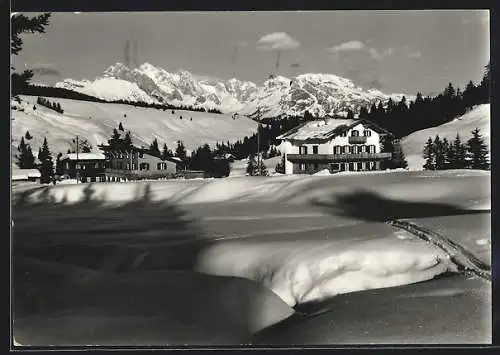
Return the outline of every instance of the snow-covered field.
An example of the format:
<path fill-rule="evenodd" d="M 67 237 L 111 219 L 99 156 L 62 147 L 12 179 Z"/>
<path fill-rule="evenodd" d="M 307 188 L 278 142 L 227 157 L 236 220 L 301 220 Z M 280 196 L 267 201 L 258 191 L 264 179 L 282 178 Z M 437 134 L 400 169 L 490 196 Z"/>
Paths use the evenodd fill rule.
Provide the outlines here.
<path fill-rule="evenodd" d="M 176 110 L 172 116 L 171 110 L 164 111 L 151 108 L 144 108 L 127 105 L 101 103 L 55 98 L 49 99 L 60 103 L 65 113 L 61 114 L 40 105 L 33 111 L 33 106 L 36 102 L 36 96 L 21 96 L 22 104 L 12 103 L 25 109 L 23 112 L 16 110 L 12 111 L 12 145 L 14 153 L 22 136 L 28 131 L 34 138 L 28 142 L 35 153 L 42 144 L 44 137 L 47 137 L 50 149 L 55 155 L 59 152 L 66 153 L 76 135 L 87 139 L 96 150 L 98 144 L 106 143 L 113 131 L 121 121 L 126 131 L 130 130 L 135 144 L 149 146 L 153 139 L 157 138 L 161 148 L 165 142 L 171 150 L 175 149 L 177 140 L 182 140 L 188 150 L 192 150 L 205 143 L 213 145 L 217 142 L 235 141 L 251 135 L 257 131 L 257 122 L 241 116 L 235 120 L 229 115 Z"/>
<path fill-rule="evenodd" d="M 433 140 L 437 134 L 441 139 L 445 138 L 449 141 L 453 141 L 458 133 L 465 144 L 471 136 L 471 132 L 476 128 L 480 129 L 487 145 L 490 146 L 490 104 L 484 104 L 476 107 L 464 115 L 452 121 L 439 126 L 415 132 L 406 137 L 402 141 L 402 147 L 407 159 L 409 168 L 413 170 L 421 170 L 425 162 L 422 156 L 425 144 L 430 136 Z"/>
<path fill-rule="evenodd" d="M 36 200 L 40 198 L 69 203 L 81 201 L 86 197 L 106 203 L 123 203 L 140 199 L 147 191 L 152 201 L 165 201 L 199 213 L 199 217 L 213 226 L 212 235 L 222 230 L 222 238 L 201 254 L 197 267 L 198 271 L 211 274 L 244 277 L 260 282 L 271 289 L 289 305 L 320 300 L 342 293 L 401 285 L 428 280 L 447 271 L 454 271 L 455 267 L 441 250 L 383 223 L 380 213 L 388 213 L 384 218 L 419 218 L 443 215 L 460 215 L 461 211 L 490 208 L 489 172 L 467 170 L 438 172 L 382 172 L 370 174 L 338 174 L 330 176 L 311 176 L 235 177 L 231 178 L 193 181 L 186 180 L 124 183 L 102 183 L 59 186 L 37 189 L 29 198 Z M 29 184 L 14 186 L 14 193 L 30 190 Z M 298 223 L 308 222 L 313 228 L 306 230 L 297 228 Z M 242 215 L 235 214 L 238 208 L 254 208 Z M 243 236 L 245 231 L 255 233 L 249 236 Z M 283 231 L 271 233 L 270 228 Z M 285 207 L 294 209 L 287 214 Z"/>

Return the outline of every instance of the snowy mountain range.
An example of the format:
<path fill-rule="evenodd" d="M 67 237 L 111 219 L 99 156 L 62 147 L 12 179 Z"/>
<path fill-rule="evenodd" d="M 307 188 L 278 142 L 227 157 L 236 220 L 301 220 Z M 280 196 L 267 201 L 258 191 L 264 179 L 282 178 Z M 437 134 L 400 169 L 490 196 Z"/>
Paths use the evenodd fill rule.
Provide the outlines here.
<path fill-rule="evenodd" d="M 92 81 L 68 79 L 58 82 L 55 86 L 97 97 L 106 100 L 126 100 L 134 102 L 160 103 L 219 109 L 225 113 L 238 113 L 256 118 L 277 117 L 283 115 L 303 115 L 306 110 L 316 115 L 321 116 L 346 113 L 347 109 L 357 112 L 361 106 L 380 101 L 386 102 L 390 97 L 399 101 L 404 94 L 387 94 L 375 89 L 366 90 L 357 86 L 350 80 L 331 74 L 304 74 L 291 78 L 280 76 L 271 77 L 260 86 L 252 82 L 239 80 L 234 78 L 224 81 L 209 79 L 202 79 L 185 70 L 179 70 L 173 73 L 146 63 L 136 68 L 130 68 L 121 63 L 116 63 L 105 70 L 103 74 Z M 407 100 L 412 98 L 406 94 Z"/>

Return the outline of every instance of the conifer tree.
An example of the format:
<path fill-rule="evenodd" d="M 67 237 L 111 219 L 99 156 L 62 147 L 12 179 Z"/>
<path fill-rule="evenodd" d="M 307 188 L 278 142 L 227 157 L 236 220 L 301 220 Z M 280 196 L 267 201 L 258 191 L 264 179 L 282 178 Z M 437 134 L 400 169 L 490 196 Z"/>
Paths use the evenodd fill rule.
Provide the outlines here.
<path fill-rule="evenodd" d="M 285 172 L 285 158 L 283 154 L 282 157 L 280 161 L 279 161 L 275 167 L 275 172 L 277 173 L 284 174 Z"/>
<path fill-rule="evenodd" d="M 108 145 L 113 149 L 117 148 L 120 145 L 121 141 L 121 136 L 117 129 L 113 129 L 113 133 L 111 137 L 108 141 Z"/>
<path fill-rule="evenodd" d="M 472 81 L 469 81 L 462 95 L 463 97 L 464 106 L 467 108 L 471 108 L 473 105 L 477 104 L 477 88 Z"/>
<path fill-rule="evenodd" d="M 361 119 L 368 119 L 369 117 L 369 113 L 367 108 L 363 106 L 363 108 L 362 106 L 360 110 L 359 117 Z"/>
<path fill-rule="evenodd" d="M 30 131 L 26 131 L 25 136 L 23 136 L 27 139 L 25 140 L 31 140 L 33 138 L 29 132 Z"/>
<path fill-rule="evenodd" d="M 131 148 L 133 146 L 132 142 L 131 135 L 130 131 L 127 131 L 123 140 L 123 144 L 126 149 Z"/>
<path fill-rule="evenodd" d="M 168 147 L 166 143 L 164 143 L 161 157 L 162 157 L 163 161 L 164 160 L 173 156 L 173 154 L 169 148 L 168 150 Z"/>
<path fill-rule="evenodd" d="M 122 122 L 120 122 L 118 128 L 118 130 L 122 131 L 123 132 L 124 132 L 124 128 L 123 127 Z"/>
<path fill-rule="evenodd" d="M 442 144 L 441 150 L 442 148 L 443 160 L 442 169 L 447 170 L 445 169 L 449 169 L 450 165 L 450 163 L 448 159 L 450 146 L 448 140 L 445 138 L 444 137 L 441 144 Z"/>
<path fill-rule="evenodd" d="M 350 109 L 348 109 L 347 112 L 347 117 L 345 118 L 350 119 L 354 119 L 354 112 Z"/>
<path fill-rule="evenodd" d="M 46 137 L 45 136 L 43 143 L 42 147 L 41 147 L 39 152 L 38 159 L 40 161 L 40 165 L 39 169 L 41 174 L 40 181 L 42 184 L 46 183 L 50 183 L 54 174 L 54 168 L 53 164 L 52 155 L 49 149 Z"/>
<path fill-rule="evenodd" d="M 62 176 L 64 172 L 63 166 L 63 162 L 61 161 L 62 155 L 62 153 L 59 153 L 56 158 L 56 161 L 55 174 L 59 176 Z"/>
<path fill-rule="evenodd" d="M 177 144 L 175 151 L 175 156 L 182 160 L 183 163 L 180 165 L 184 166 L 184 165 L 187 161 L 187 152 L 184 145 L 182 141 L 178 141 Z"/>
<path fill-rule="evenodd" d="M 440 170 L 444 169 L 445 161 L 445 153 L 443 145 L 443 143 L 440 138 L 437 134 L 434 140 L 435 158 L 435 166 L 436 170 Z"/>
<path fill-rule="evenodd" d="M 472 138 L 469 139 L 467 143 L 467 151 L 468 159 L 470 163 L 470 167 L 473 169 L 487 170 L 490 166 L 488 156 L 489 154 L 488 149 L 478 127 L 472 133 Z"/>
<path fill-rule="evenodd" d="M 423 155 L 424 160 L 425 158 L 425 162 L 423 168 L 427 170 L 435 170 L 435 153 L 434 144 L 431 137 L 429 137 L 424 148 Z"/>
<path fill-rule="evenodd" d="M 18 147 L 18 152 L 20 153 L 16 156 L 17 160 L 16 165 L 21 169 L 31 169 L 35 168 L 35 159 L 32 152 L 30 146 L 25 143 L 24 138 L 23 136 Z"/>
<path fill-rule="evenodd" d="M 50 13 L 46 13 L 41 15 L 33 17 L 28 17 L 22 14 L 16 14 L 11 16 L 11 42 L 10 46 L 11 54 L 18 55 L 22 49 L 23 43 L 22 34 L 27 33 L 45 33 L 45 28 L 49 23 Z M 26 88 L 33 76 L 33 71 L 29 70 L 26 70 L 20 74 L 14 72 L 11 76 L 11 92 L 14 96 L 19 94 Z M 14 69 L 16 68 L 10 67 Z"/>
<path fill-rule="evenodd" d="M 257 162 L 254 155 L 252 154 L 249 158 L 247 165 L 246 172 L 248 175 L 253 176 L 258 175 L 258 171 Z"/>
<path fill-rule="evenodd" d="M 159 145 L 157 139 L 155 138 L 151 144 L 149 148 L 149 150 L 152 154 L 157 155 L 161 155 L 160 148 L 159 150 Z"/>

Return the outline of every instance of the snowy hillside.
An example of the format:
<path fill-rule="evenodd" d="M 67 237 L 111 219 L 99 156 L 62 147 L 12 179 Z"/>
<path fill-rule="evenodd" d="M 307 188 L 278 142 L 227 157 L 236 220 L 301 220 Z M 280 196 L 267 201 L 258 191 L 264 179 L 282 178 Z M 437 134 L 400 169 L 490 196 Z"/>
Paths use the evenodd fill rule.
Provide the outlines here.
<path fill-rule="evenodd" d="M 399 101 L 403 95 L 399 94 L 388 95 L 374 89 L 366 90 L 356 86 L 352 81 L 332 74 L 303 74 L 291 79 L 281 76 L 271 77 L 261 85 L 246 81 L 241 81 L 235 78 L 225 81 L 198 79 L 196 75 L 184 70 L 179 70 L 173 73 L 146 63 L 132 70 L 121 63 L 116 63 L 104 71 L 103 75 L 93 81 L 66 79 L 56 84 L 55 86 L 95 96 L 107 100 L 125 99 L 123 100 L 167 103 L 177 105 L 191 105 L 195 107 L 216 108 L 226 113 L 238 112 L 246 115 L 265 118 L 283 115 L 302 115 L 306 110 L 319 115 L 343 114 L 349 109 L 357 111 L 361 105 L 369 106 L 372 102 L 385 101 L 390 97 Z"/>
<path fill-rule="evenodd" d="M 456 137 L 457 133 L 461 136 L 462 142 L 466 142 L 471 137 L 471 133 L 476 127 L 480 129 L 487 144 L 490 146 L 490 104 L 484 104 L 476 107 L 466 114 L 452 121 L 440 126 L 418 131 L 406 137 L 402 141 L 403 149 L 408 162 L 409 168 L 413 170 L 420 170 L 425 162 L 422 155 L 425 144 L 429 137 L 433 138 L 437 135 L 450 141 Z"/>
<path fill-rule="evenodd" d="M 149 108 L 141 108 L 128 105 L 100 103 L 57 98 L 53 100 L 59 102 L 64 110 L 63 115 L 39 105 L 33 111 L 33 106 L 36 101 L 36 97 L 30 96 L 21 96 L 22 104 L 14 103 L 13 105 L 23 108 L 23 112 L 16 110 L 12 110 L 12 145 L 14 154 L 21 138 L 28 130 L 33 137 L 29 142 L 35 154 L 43 141 L 43 137 L 47 137 L 50 148 L 55 154 L 59 152 L 64 153 L 70 148 L 71 141 L 77 135 L 88 140 L 95 149 L 97 144 L 106 143 L 112 132 L 122 122 L 125 129 L 131 131 L 134 143 L 138 145 L 149 145 L 153 139 L 157 138 L 161 148 L 165 142 L 170 149 L 174 149 L 177 141 L 182 140 L 189 151 L 205 143 L 214 144 L 218 141 L 234 141 L 253 134 L 257 128 L 256 122 L 244 117 L 240 117 L 235 120 L 229 115 L 177 110 L 172 114 L 170 110 L 165 111 Z"/>

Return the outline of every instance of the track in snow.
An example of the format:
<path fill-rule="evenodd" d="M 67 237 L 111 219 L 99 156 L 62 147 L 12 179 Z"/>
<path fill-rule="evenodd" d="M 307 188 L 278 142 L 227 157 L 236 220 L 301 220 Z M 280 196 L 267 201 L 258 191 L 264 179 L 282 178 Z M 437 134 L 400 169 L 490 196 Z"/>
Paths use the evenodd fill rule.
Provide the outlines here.
<path fill-rule="evenodd" d="M 456 264 L 466 273 L 472 273 L 491 282 L 491 272 L 489 267 L 475 256 L 474 254 L 449 238 L 431 230 L 417 224 L 411 222 L 398 220 L 389 221 L 389 224 L 396 227 L 407 231 L 426 241 L 427 241 L 437 246 L 447 253 L 455 264 Z"/>

